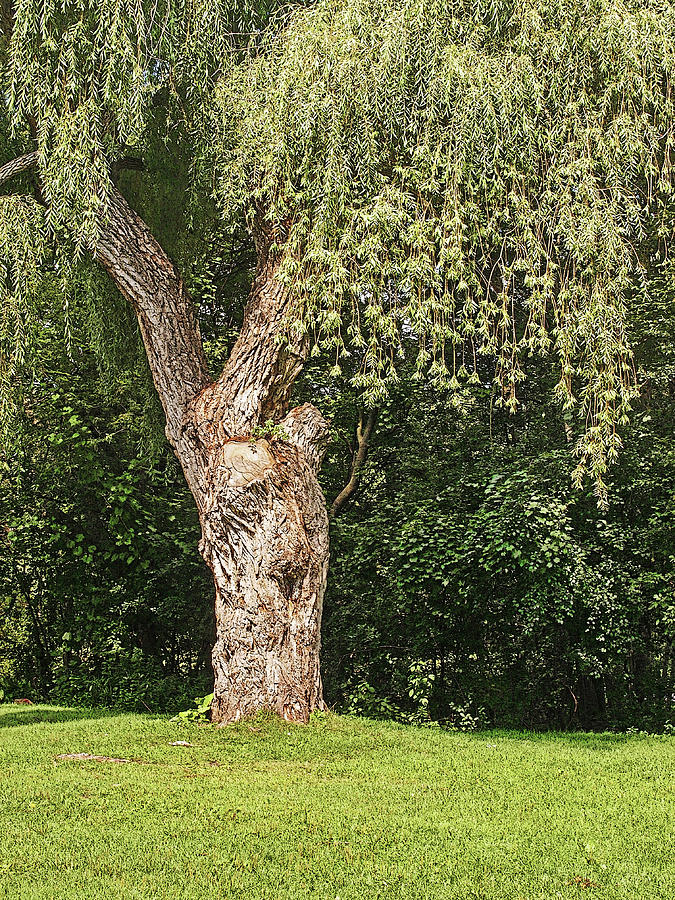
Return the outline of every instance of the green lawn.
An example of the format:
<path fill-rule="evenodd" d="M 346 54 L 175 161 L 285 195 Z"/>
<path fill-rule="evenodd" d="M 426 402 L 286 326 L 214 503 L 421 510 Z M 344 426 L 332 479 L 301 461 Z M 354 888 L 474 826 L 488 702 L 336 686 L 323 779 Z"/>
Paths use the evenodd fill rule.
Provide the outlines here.
<path fill-rule="evenodd" d="M 458 734 L 331 716 L 303 728 L 267 721 L 222 730 L 172 722 L 162 717 L 0 705 L 0 897 L 94 900 L 101 898 L 237 898 L 241 900 L 430 898 L 608 898 L 675 899 L 675 738 L 664 737 L 506 733 Z M 58 760 L 66 752 L 129 758 L 126 762 Z M 176 740 L 189 740 L 193 747 L 170 746 Z"/>

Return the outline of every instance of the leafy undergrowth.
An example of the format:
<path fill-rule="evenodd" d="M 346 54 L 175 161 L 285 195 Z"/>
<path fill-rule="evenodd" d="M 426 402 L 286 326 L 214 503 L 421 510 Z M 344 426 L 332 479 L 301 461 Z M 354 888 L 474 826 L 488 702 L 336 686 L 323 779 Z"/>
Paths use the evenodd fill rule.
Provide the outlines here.
<path fill-rule="evenodd" d="M 305 728 L 267 719 L 220 730 L 159 717 L 44 707 L 0 706 L 0 897 L 92 900 L 117 898 L 295 900 L 356 900 L 362 898 L 525 900 L 579 897 L 634 900 L 671 900 L 675 897 L 674 800 L 675 739 L 671 737 L 490 732 L 470 735 L 324 715 Z M 66 758 L 85 753 L 98 759 Z"/>

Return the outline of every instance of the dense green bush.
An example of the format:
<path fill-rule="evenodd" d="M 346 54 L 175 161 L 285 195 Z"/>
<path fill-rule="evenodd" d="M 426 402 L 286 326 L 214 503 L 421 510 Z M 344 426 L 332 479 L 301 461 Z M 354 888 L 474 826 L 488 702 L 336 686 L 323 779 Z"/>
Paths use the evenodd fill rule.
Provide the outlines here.
<path fill-rule="evenodd" d="M 486 415 L 485 407 L 456 414 L 421 396 L 394 405 L 382 423 L 358 500 L 333 529 L 333 573 L 326 603 L 324 670 L 328 697 L 336 704 L 371 715 L 426 718 L 465 728 L 485 724 L 544 727 L 663 727 L 673 717 L 673 562 L 675 551 L 672 528 L 675 457 L 672 447 L 673 416 L 668 394 L 653 394 L 641 404 L 620 462 L 613 474 L 610 507 L 599 511 L 593 497 L 571 487 L 568 439 L 560 412 L 535 394 L 518 419 Z"/>
<path fill-rule="evenodd" d="M 17 423 L 12 452 L 3 458 L 0 482 L 0 686 L 7 694 L 87 704 L 169 709 L 208 688 L 212 616 L 211 583 L 196 551 L 197 518 L 176 463 L 163 448 L 154 446 L 153 403 L 143 370 L 120 370 L 112 389 L 103 388 L 94 356 L 75 327 L 68 359 L 58 332 L 64 326 L 58 306 L 45 299 L 44 349 L 40 367 L 26 395 L 25 414 Z"/>

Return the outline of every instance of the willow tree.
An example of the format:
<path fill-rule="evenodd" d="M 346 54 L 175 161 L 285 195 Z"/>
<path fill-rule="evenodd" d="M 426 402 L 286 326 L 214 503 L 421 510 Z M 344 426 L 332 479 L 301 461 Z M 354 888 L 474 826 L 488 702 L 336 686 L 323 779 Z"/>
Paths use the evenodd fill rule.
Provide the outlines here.
<path fill-rule="evenodd" d="M 610 0 L 498 0 L 491 6 L 467 0 L 333 0 L 279 14 L 246 51 L 233 38 L 237 23 L 216 3 L 21 0 L 4 10 L 5 144 L 25 151 L 0 168 L 0 182 L 22 176 L 28 193 L 2 197 L 0 241 L 3 262 L 2 379 L 5 404 L 28 362 L 35 326 L 30 314 L 42 271 L 51 264 L 66 278 L 69 260 L 87 254 L 105 269 L 135 312 L 166 421 L 166 433 L 197 503 L 202 529 L 200 549 L 215 578 L 217 630 L 213 718 L 227 722 L 265 707 L 302 721 L 323 702 L 319 666 L 320 618 L 328 561 L 328 517 L 317 478 L 329 426 L 315 405 L 290 406 L 293 385 L 309 353 L 331 352 L 336 374 L 348 357 L 353 380 L 371 407 L 387 394 L 404 344 L 416 343 L 418 370 L 446 391 L 480 379 L 479 356 L 493 360 L 502 403 L 514 410 L 529 353 L 552 352 L 560 359 L 560 403 L 577 407 L 584 425 L 576 476 L 590 472 L 602 499 L 603 473 L 621 444 L 616 429 L 628 414 L 636 380 L 624 326 L 626 305 L 649 293 L 651 272 L 666 259 L 672 230 L 673 76 L 675 65 L 675 11 L 671 3 Z M 224 217 L 247 221 L 258 260 L 240 333 L 222 372 L 213 377 L 207 369 L 195 310 L 175 265 L 118 190 L 114 175 L 130 152 L 142 157 L 149 109 L 162 96 L 172 98 L 176 119 L 201 137 L 201 157 L 212 161 Z"/>

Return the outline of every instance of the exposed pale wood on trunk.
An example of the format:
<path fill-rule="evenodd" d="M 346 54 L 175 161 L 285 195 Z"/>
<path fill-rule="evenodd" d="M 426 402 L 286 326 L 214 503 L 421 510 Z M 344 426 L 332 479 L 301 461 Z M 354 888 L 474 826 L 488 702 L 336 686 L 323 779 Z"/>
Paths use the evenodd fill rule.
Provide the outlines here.
<path fill-rule="evenodd" d="M 94 254 L 136 312 L 153 379 L 165 412 L 167 438 L 176 453 L 197 504 L 202 530 L 200 549 L 215 578 L 217 639 L 213 652 L 215 678 L 213 720 L 228 723 L 262 709 L 272 709 L 291 721 L 307 721 L 312 711 L 323 706 L 319 661 L 321 613 L 328 565 L 328 518 L 317 476 L 326 444 L 329 424 L 310 403 L 289 411 L 290 391 L 307 355 L 305 339 L 285 336 L 284 324 L 291 311 L 289 293 L 276 277 L 279 260 L 269 252 L 277 237 L 259 222 L 255 230 L 258 264 L 240 335 L 218 381 L 209 378 L 193 307 L 178 271 L 144 223 L 113 186 Z M 252 439 L 252 429 L 270 418 L 286 431 L 285 440 Z M 0 182 L 35 165 L 38 156 L 33 153 L 0 167 Z"/>

